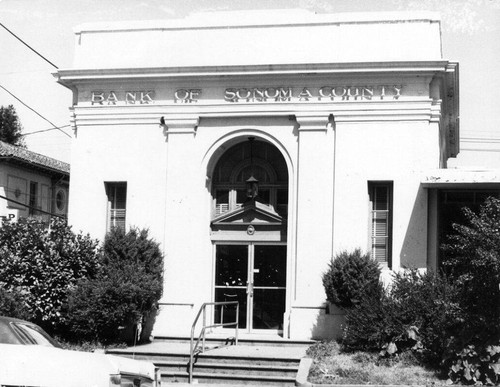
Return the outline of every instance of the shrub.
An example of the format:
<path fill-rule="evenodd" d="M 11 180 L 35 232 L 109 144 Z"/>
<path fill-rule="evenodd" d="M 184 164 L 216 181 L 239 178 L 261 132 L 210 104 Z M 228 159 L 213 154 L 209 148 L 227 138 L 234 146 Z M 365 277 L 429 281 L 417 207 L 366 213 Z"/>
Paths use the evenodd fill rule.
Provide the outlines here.
<path fill-rule="evenodd" d="M 344 334 L 343 343 L 347 349 L 381 350 L 381 356 L 390 356 L 412 350 L 416 352 L 422 360 L 435 365 L 439 363 L 445 353 L 449 339 L 460 327 L 463 322 L 463 316 L 462 311 L 456 301 L 457 288 L 445 278 L 433 272 L 420 273 L 416 270 L 408 270 L 395 274 L 391 287 L 380 297 L 370 297 L 346 312 L 346 328 Z"/>
<path fill-rule="evenodd" d="M 457 234 L 449 237 L 448 242 L 443 247 L 444 256 L 443 261 L 443 266 L 450 277 L 456 283 L 459 290 L 459 301 L 467 316 L 461 335 L 464 349 L 469 344 L 477 345 L 481 341 L 487 342 L 491 337 L 500 341 L 500 308 L 499 304 L 500 292 L 500 199 L 488 198 L 477 215 L 468 209 L 464 209 L 464 213 L 468 221 L 466 225 L 453 225 Z"/>
<path fill-rule="evenodd" d="M 499 382 L 500 368 L 499 354 L 500 350 L 500 287 L 500 200 L 489 197 L 484 203 L 477 214 L 466 208 L 463 210 L 468 224 L 460 225 L 454 224 L 455 235 L 449 236 L 447 243 L 443 245 L 443 266 L 449 276 L 455 283 L 458 289 L 457 301 L 464 311 L 465 317 L 461 329 L 456 336 L 450 338 L 449 350 L 445 358 L 444 365 L 449 367 L 450 381 L 460 381 L 471 384 L 476 383 L 494 384 Z"/>
<path fill-rule="evenodd" d="M 500 342 L 495 345 L 489 345 L 479 351 L 474 345 L 469 345 L 457 352 L 451 357 L 447 359 L 445 363 L 449 366 L 449 370 L 448 374 L 449 378 L 448 383 L 456 383 L 480 385 L 500 385 Z"/>
<path fill-rule="evenodd" d="M 458 332 L 464 321 L 463 311 L 457 301 L 458 287 L 445 276 L 429 271 L 422 273 L 412 269 L 395 274 L 390 293 L 391 302 L 395 304 L 394 308 L 395 314 L 392 318 L 402 326 L 403 330 L 407 332 L 414 326 L 416 335 L 412 335 L 406 343 L 400 343 L 403 349 L 413 347 L 425 361 L 434 364 L 438 364 L 444 355 L 450 338 Z M 417 346 L 414 345 L 414 339 L 418 342 Z"/>
<path fill-rule="evenodd" d="M 132 229 L 126 234 L 120 229 L 114 229 L 106 237 L 104 242 L 101 269 L 95 279 L 81 281 L 70 295 L 67 313 L 71 315 L 70 324 L 71 331 L 77 338 L 106 343 L 116 342 L 123 338 L 121 331 L 133 331 L 136 327 L 140 328 L 145 326 L 148 319 L 154 318 L 157 303 L 162 294 L 163 278 L 163 257 L 158 244 L 149 238 L 147 230 Z M 142 340 L 150 335 L 142 334 Z M 135 332 L 132 338 L 125 338 L 130 340 L 135 339 Z"/>
<path fill-rule="evenodd" d="M 382 286 L 379 279 L 381 272 L 377 262 L 370 258 L 369 254 L 362 254 L 360 249 L 357 249 L 352 252 L 343 251 L 331 260 L 329 264 L 328 269 L 323 275 L 323 283 L 328 301 L 342 308 L 350 308 L 361 303 L 361 301 L 370 295 L 378 295 L 382 290 Z"/>
<path fill-rule="evenodd" d="M 97 241 L 93 240 L 88 236 L 73 233 L 64 220 L 54 218 L 47 224 L 35 219 L 25 219 L 15 223 L 4 222 L 0 231 L 0 286 L 12 294 L 19 292 L 24 295 L 23 299 L 29 314 L 29 319 L 38 323 L 51 331 L 64 323 L 65 318 L 61 311 L 69 290 L 73 287 L 80 278 L 91 277 L 95 275 L 98 267 L 97 252 Z"/>
<path fill-rule="evenodd" d="M 30 316 L 25 303 L 25 297 L 22 293 L 15 289 L 8 291 L 1 287 L 0 288 L 0 315 L 5 316 L 13 317 L 23 319 L 28 319 Z"/>

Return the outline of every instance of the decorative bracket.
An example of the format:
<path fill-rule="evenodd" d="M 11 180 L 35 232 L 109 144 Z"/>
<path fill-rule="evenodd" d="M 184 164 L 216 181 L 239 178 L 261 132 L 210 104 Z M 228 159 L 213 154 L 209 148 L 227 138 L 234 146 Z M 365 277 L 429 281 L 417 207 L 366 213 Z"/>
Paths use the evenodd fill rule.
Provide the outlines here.
<path fill-rule="evenodd" d="M 160 119 L 160 126 L 163 130 L 163 133 L 168 140 L 168 135 L 175 134 L 192 134 L 194 137 L 196 134 L 197 128 L 199 124 L 199 116 L 186 116 L 168 117 L 166 118 L 162 116 Z"/>
<path fill-rule="evenodd" d="M 295 115 L 296 120 L 299 125 L 298 130 L 299 132 L 306 131 L 320 131 L 327 132 L 329 128 L 333 128 L 331 117 L 330 115 L 314 113 L 301 113 Z"/>

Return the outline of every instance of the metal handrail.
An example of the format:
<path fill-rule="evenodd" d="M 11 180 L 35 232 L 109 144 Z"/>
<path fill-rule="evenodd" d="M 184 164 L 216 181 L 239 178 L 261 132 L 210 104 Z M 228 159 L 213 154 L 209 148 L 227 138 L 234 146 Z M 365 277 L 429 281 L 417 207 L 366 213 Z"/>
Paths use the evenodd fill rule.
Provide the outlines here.
<path fill-rule="evenodd" d="M 189 375 L 189 383 L 192 384 L 193 374 L 194 355 L 198 347 L 201 339 L 202 343 L 200 353 L 203 353 L 205 349 L 205 333 L 207 329 L 228 326 L 235 326 L 235 345 L 238 345 L 238 336 L 239 314 L 239 301 L 227 301 L 223 302 L 211 302 L 202 304 L 192 325 L 191 331 L 190 348 Z M 221 323 L 206 326 L 206 306 L 222 306 L 221 313 Z M 227 323 L 223 323 L 224 307 L 228 305 L 236 305 L 236 321 Z M 203 312 L 203 326 L 195 345 L 194 341 L 194 333 L 197 323 L 202 312 Z"/>

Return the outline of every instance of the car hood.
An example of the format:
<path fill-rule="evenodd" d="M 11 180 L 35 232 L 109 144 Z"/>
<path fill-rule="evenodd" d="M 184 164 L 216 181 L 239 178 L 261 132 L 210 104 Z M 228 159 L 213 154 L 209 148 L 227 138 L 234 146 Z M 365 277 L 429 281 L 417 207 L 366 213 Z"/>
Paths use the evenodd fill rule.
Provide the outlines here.
<path fill-rule="evenodd" d="M 152 363 L 116 356 L 103 354 L 65 350 L 59 348 L 30 345 L 0 344 L 0 385 L 27 385 L 31 386 L 72 387 L 109 387 L 109 375 L 116 374 L 126 374 L 139 375 L 154 380 L 155 376 L 155 368 Z"/>

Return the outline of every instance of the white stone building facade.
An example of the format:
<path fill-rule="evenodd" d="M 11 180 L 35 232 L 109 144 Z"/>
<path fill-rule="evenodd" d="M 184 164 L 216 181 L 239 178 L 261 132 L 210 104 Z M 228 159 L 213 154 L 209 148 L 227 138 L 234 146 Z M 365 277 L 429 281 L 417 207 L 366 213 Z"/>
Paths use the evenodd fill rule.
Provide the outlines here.
<path fill-rule="evenodd" d="M 57 81 L 73 90 L 72 116 L 76 137 L 72 150 L 69 219 L 74 228 L 102 238 L 111 225 L 147 227 L 166 253 L 164 293 L 154 331 L 155 335 L 188 335 L 194 316 L 203 302 L 234 300 L 240 301 L 240 329 L 249 334 L 276 334 L 293 339 L 332 337 L 340 334 L 341 312 L 327 308 L 321 277 L 330 259 L 339 251 L 360 248 L 379 260 L 385 278 L 402 267 L 428 268 L 438 265 L 438 178 L 450 158 L 458 154 L 458 64 L 442 58 L 439 17 L 430 13 L 414 13 L 317 15 L 302 11 L 269 11 L 238 15 L 227 13 L 194 15 L 183 20 L 83 25 L 76 30 L 76 50 L 74 67 L 57 71 Z M 258 179 L 258 195 L 247 195 L 248 178 Z M 488 187 L 498 176 L 485 178 Z M 209 319 L 220 319 L 216 312 Z"/>

